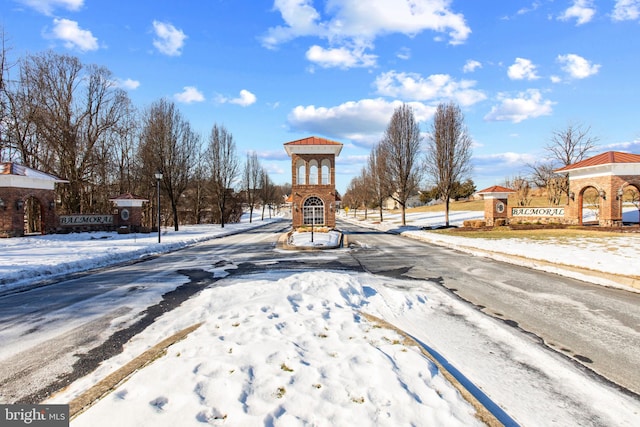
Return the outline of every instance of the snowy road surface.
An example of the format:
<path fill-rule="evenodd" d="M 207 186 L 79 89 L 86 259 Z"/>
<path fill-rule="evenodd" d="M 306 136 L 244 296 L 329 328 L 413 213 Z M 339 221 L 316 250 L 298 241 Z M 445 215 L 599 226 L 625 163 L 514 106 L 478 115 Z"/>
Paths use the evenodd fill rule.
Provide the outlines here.
<path fill-rule="evenodd" d="M 216 285 L 162 316 L 125 345 L 123 352 L 102 363 L 95 372 L 74 382 L 66 391 L 52 400 L 65 403 L 169 334 L 202 320 L 205 325 L 188 337 L 74 421 L 72 425 L 112 425 L 115 414 L 122 414 L 121 425 L 170 425 L 180 416 L 182 426 L 224 423 L 231 425 L 314 423 L 324 425 L 357 418 L 362 425 L 398 425 L 418 419 L 432 421 L 431 425 L 468 425 L 469 406 L 443 384 L 437 370 L 392 332 L 362 320 L 358 313 L 367 312 L 385 319 L 441 354 L 521 425 L 635 425 L 640 413 L 640 401 L 591 376 L 569 359 L 541 345 L 540 341 L 462 301 L 440 285 L 456 275 L 447 276 L 422 268 L 429 274 L 426 280 L 416 280 L 421 268 L 407 268 L 392 258 L 388 238 L 376 257 L 372 247 L 345 249 L 330 253 L 282 252 L 275 249 L 275 227 L 208 242 L 174 254 L 185 259 L 159 257 L 155 261 L 168 270 L 148 282 L 138 276 L 101 296 L 33 317 L 37 330 L 24 326 L 10 351 L 3 347 L 6 355 L 55 336 L 61 331 L 73 334 L 73 329 L 60 326 L 77 311 L 89 321 L 99 321 L 118 294 L 124 307 L 130 295 L 144 296 L 144 304 L 103 323 L 103 334 L 133 322 L 143 306 L 160 301 L 163 287 L 175 287 L 189 280 L 176 269 L 203 269 L 216 277 Z M 373 384 L 401 385 L 392 395 Z M 313 411 L 299 411 L 308 398 L 313 398 Z M 446 262 L 447 249 L 430 255 Z M 373 274 L 376 264 L 385 274 Z M 11 336 L 13 327 L 0 329 Z M 146 262 L 135 266 L 142 269 Z"/>

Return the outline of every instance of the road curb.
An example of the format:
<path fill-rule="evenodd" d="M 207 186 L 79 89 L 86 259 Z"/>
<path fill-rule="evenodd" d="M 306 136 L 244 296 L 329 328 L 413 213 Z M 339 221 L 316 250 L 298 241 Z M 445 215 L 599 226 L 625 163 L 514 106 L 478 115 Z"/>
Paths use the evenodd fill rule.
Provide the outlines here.
<path fill-rule="evenodd" d="M 640 277 L 634 276 L 627 276 L 614 273 L 611 273 L 549 261 L 521 256 L 464 245 L 456 244 L 449 244 L 424 236 L 417 235 L 410 233 L 401 233 L 402 236 L 432 244 L 445 247 L 478 256 L 486 256 L 499 261 L 534 269 L 553 273 L 604 286 L 608 286 L 617 285 L 621 287 L 628 288 L 632 291 L 636 291 L 640 290 Z"/>
<path fill-rule="evenodd" d="M 473 406 L 476 412 L 476 417 L 485 424 L 490 427 L 504 427 L 505 425 L 466 387 L 441 363 L 420 343 L 407 333 L 401 329 L 386 321 L 368 313 L 360 312 L 361 315 L 370 322 L 375 323 L 387 329 L 393 330 L 413 345 L 420 349 L 421 353 L 434 364 L 446 380 L 453 385 L 463 398 Z"/>
<path fill-rule="evenodd" d="M 137 371 L 145 367 L 166 354 L 166 349 L 172 345 L 184 339 L 192 332 L 199 328 L 204 323 L 202 322 L 193 325 L 182 330 L 163 340 L 108 376 L 103 379 L 69 403 L 69 413 L 70 419 L 73 419 L 83 412 L 90 408 L 95 403 L 110 393 L 119 385 L 126 381 Z"/>

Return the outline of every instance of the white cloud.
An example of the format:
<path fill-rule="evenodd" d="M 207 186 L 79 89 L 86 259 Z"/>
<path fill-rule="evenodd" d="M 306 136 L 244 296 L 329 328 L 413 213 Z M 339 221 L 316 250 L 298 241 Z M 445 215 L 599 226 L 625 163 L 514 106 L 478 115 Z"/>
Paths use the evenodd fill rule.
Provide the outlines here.
<path fill-rule="evenodd" d="M 529 59 L 521 58 L 516 58 L 515 63 L 509 67 L 507 73 L 509 78 L 513 80 L 534 80 L 540 78 L 536 73 L 536 66 Z"/>
<path fill-rule="evenodd" d="M 359 0 L 328 1 L 325 10 L 328 16 L 324 17 L 315 9 L 312 0 L 275 0 L 274 9 L 280 12 L 285 25 L 270 28 L 262 39 L 264 46 L 271 48 L 298 37 L 314 36 L 329 40 L 334 45 L 341 41 L 348 41 L 354 45 L 369 46 L 377 36 L 392 33 L 399 33 L 413 36 L 427 30 L 449 34 L 450 44 L 459 44 L 464 42 L 471 32 L 462 14 L 455 13 L 450 10 L 450 0 L 370 0 L 366 2 Z"/>
<path fill-rule="evenodd" d="M 401 105 L 402 101 L 389 101 L 378 98 L 347 102 L 336 106 L 330 107 L 300 106 L 295 107 L 288 115 L 288 124 L 294 130 L 312 134 L 320 134 L 341 139 L 349 139 L 357 145 L 370 147 L 379 142 L 395 109 Z M 433 117 L 435 107 L 428 106 L 418 102 L 406 103 L 412 107 L 417 121 L 424 122 Z"/>
<path fill-rule="evenodd" d="M 601 65 L 592 63 L 579 55 L 573 54 L 568 54 L 564 55 L 558 55 L 557 60 L 562 66 L 563 71 L 569 74 L 571 78 L 582 79 L 598 73 Z"/>
<path fill-rule="evenodd" d="M 499 94 L 500 105 L 492 107 L 491 111 L 483 118 L 487 121 L 510 121 L 514 123 L 518 123 L 524 120 L 537 117 L 551 114 L 553 102 L 549 100 L 544 100 L 539 90 L 535 89 L 529 89 L 528 91 L 518 94 L 516 98 L 511 98 L 504 94 Z"/>
<path fill-rule="evenodd" d="M 54 19 L 53 24 L 53 29 L 50 36 L 63 41 L 66 48 L 71 49 L 76 48 L 83 52 L 97 50 L 99 47 L 97 38 L 93 36 L 91 32 L 80 28 L 77 22 L 66 19 Z"/>
<path fill-rule="evenodd" d="M 23 4 L 34 9 L 39 12 L 46 15 L 51 16 L 55 8 L 62 8 L 71 11 L 77 11 L 83 6 L 84 0 L 18 0 Z"/>
<path fill-rule="evenodd" d="M 617 0 L 612 14 L 612 19 L 616 21 L 633 20 L 637 20 L 640 16 L 640 0 Z"/>
<path fill-rule="evenodd" d="M 474 156 L 475 161 L 474 163 L 478 165 L 491 165 L 495 166 L 500 165 L 505 167 L 522 166 L 535 163 L 536 160 L 538 160 L 537 156 L 527 153 L 503 152 L 505 153 L 499 153 L 484 155 L 480 155 Z"/>
<path fill-rule="evenodd" d="M 406 47 L 402 47 L 398 52 L 396 55 L 399 59 L 406 60 L 410 59 L 411 57 L 411 51 L 410 49 Z"/>
<path fill-rule="evenodd" d="M 454 100 L 464 106 L 468 106 L 486 99 L 486 95 L 483 92 L 473 88 L 477 82 L 470 80 L 455 81 L 450 75 L 444 74 L 439 74 L 431 75 L 425 78 L 416 73 L 407 73 L 392 71 L 378 75 L 374 83 L 377 93 L 386 96 L 402 99 L 421 101 L 437 101 L 443 99 Z"/>
<path fill-rule="evenodd" d="M 626 152 L 635 153 L 640 152 L 640 138 L 637 138 L 632 141 L 628 141 L 618 142 L 608 144 L 598 147 L 599 150 L 604 151 L 612 151 L 610 150 L 618 151 L 622 151 Z"/>
<path fill-rule="evenodd" d="M 469 60 L 468 59 L 463 67 L 463 72 L 466 73 L 471 73 L 475 71 L 477 69 L 482 68 L 482 64 L 479 61 L 470 59 Z"/>
<path fill-rule="evenodd" d="M 244 89 L 240 91 L 239 97 L 235 98 L 228 98 L 220 95 L 216 98 L 217 102 L 222 103 L 229 103 L 239 105 L 245 107 L 251 105 L 255 103 L 257 99 L 254 94 L 247 90 Z"/>
<path fill-rule="evenodd" d="M 564 13 L 557 18 L 561 20 L 566 21 L 573 19 L 576 19 L 576 25 L 581 25 L 590 22 L 595 14 L 596 10 L 594 7 L 592 0 L 574 0 L 573 5 L 564 11 Z"/>
<path fill-rule="evenodd" d="M 527 153 L 505 152 L 485 155 L 473 155 L 471 160 L 475 174 L 479 177 L 485 177 L 494 179 L 494 180 L 507 178 L 525 174 L 528 169 L 528 165 L 534 164 L 538 160 L 538 156 Z M 500 175 L 496 176 L 497 170 Z M 494 181 L 497 183 L 501 181 Z"/>
<path fill-rule="evenodd" d="M 174 99 L 179 102 L 186 103 L 203 102 L 205 99 L 204 95 L 194 86 L 186 86 L 183 88 L 183 92 L 175 94 Z"/>
<path fill-rule="evenodd" d="M 522 15 L 527 14 L 534 11 L 538 9 L 541 5 L 539 1 L 535 1 L 528 7 L 524 7 L 518 10 L 516 14 L 518 15 Z"/>
<path fill-rule="evenodd" d="M 236 104 L 242 106 L 247 106 L 251 105 L 255 103 L 257 99 L 255 95 L 247 90 L 241 90 L 240 92 L 240 96 L 229 101 L 231 103 Z"/>
<path fill-rule="evenodd" d="M 133 90 L 137 89 L 140 85 L 140 82 L 136 80 L 133 80 L 129 78 L 123 80 L 119 78 L 116 82 L 117 86 L 126 90 Z"/>
<path fill-rule="evenodd" d="M 368 67 L 374 66 L 376 62 L 377 56 L 364 53 L 363 49 L 355 49 L 351 50 L 345 47 L 325 49 L 315 44 L 305 53 L 308 60 L 317 64 L 324 68 L 337 67 L 341 68 Z"/>
<path fill-rule="evenodd" d="M 184 45 L 184 42 L 187 37 L 182 30 L 178 29 L 171 24 L 157 21 L 153 21 L 154 30 L 156 37 L 153 41 L 153 45 L 163 54 L 171 56 L 178 56 L 182 54 L 181 50 Z"/>

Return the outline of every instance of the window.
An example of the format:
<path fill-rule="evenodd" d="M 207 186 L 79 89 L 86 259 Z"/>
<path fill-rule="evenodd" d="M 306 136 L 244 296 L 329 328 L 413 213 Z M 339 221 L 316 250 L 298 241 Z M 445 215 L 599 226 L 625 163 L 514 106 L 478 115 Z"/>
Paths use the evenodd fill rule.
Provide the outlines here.
<path fill-rule="evenodd" d="M 312 185 L 317 185 L 318 183 L 318 162 L 315 160 L 311 160 L 309 163 L 309 184 Z"/>
<path fill-rule="evenodd" d="M 303 223 L 306 225 L 319 225 L 324 224 L 324 204 L 322 200 L 315 196 L 313 196 L 306 199 L 303 204 Z"/>
<path fill-rule="evenodd" d="M 306 170 L 305 163 L 302 159 L 298 159 L 296 163 L 296 182 L 298 185 L 302 185 L 306 184 Z"/>
<path fill-rule="evenodd" d="M 324 185 L 329 185 L 330 183 L 330 161 L 327 159 L 323 159 L 321 165 L 321 184 Z"/>

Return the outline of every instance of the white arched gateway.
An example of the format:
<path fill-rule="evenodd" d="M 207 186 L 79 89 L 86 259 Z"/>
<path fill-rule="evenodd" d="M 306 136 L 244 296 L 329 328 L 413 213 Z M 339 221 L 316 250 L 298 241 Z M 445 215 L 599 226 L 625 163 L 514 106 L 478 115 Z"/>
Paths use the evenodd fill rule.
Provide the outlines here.
<path fill-rule="evenodd" d="M 325 223 L 324 218 L 324 202 L 320 198 L 315 196 L 311 196 L 304 201 L 303 208 L 303 225 L 322 225 Z"/>

